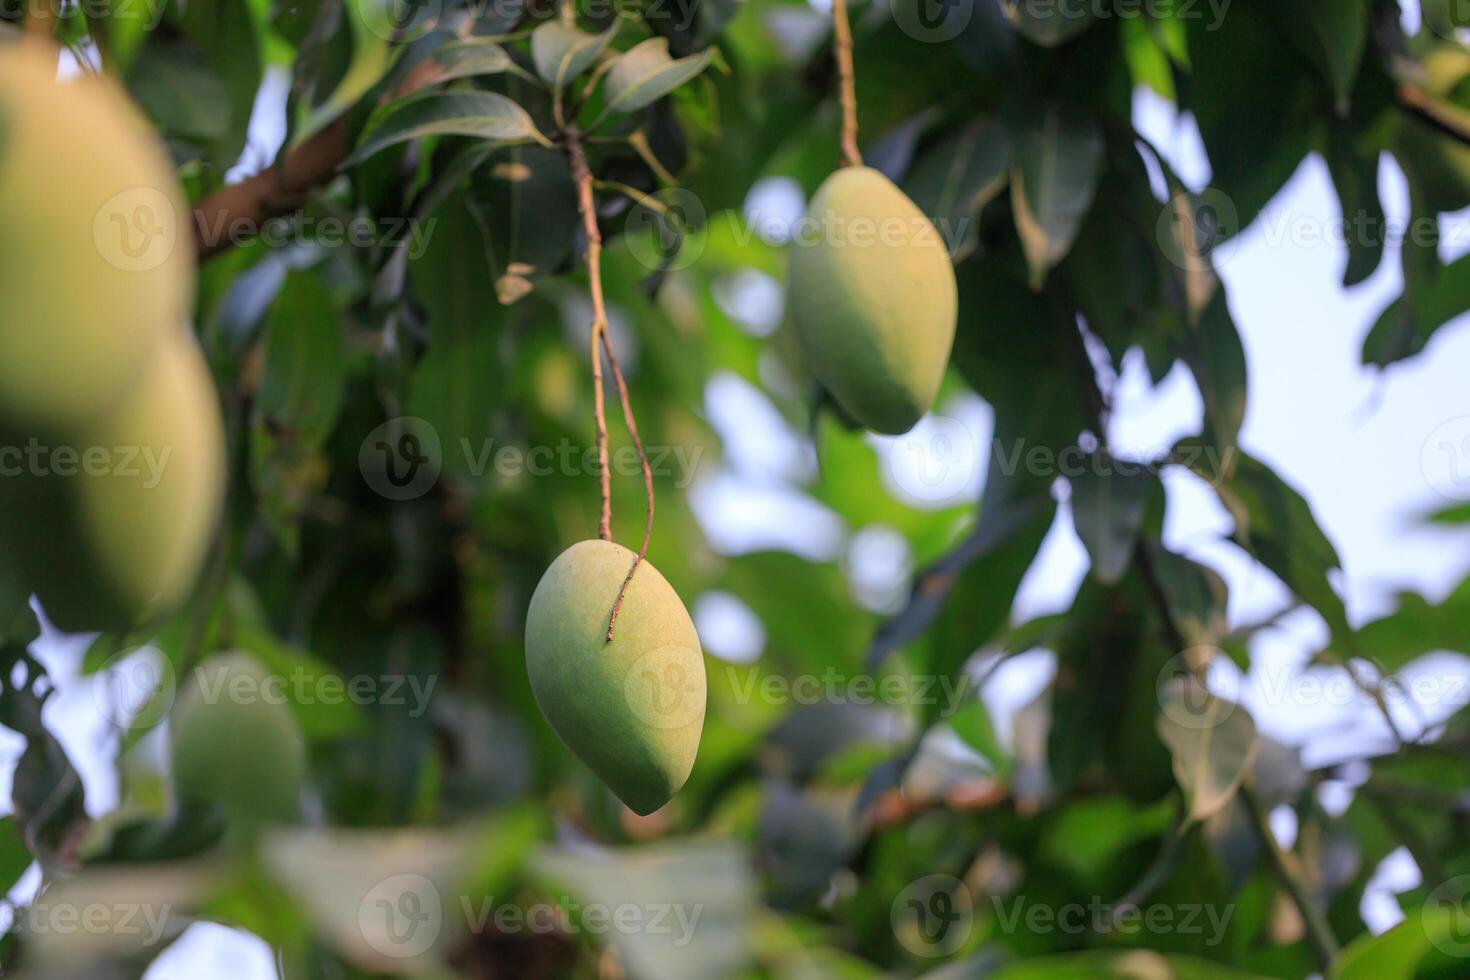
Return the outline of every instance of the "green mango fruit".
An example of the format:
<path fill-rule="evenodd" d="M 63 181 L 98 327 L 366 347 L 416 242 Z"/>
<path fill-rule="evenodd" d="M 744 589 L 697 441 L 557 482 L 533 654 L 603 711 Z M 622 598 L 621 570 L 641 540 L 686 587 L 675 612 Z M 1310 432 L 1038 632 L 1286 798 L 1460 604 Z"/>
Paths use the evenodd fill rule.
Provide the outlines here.
<path fill-rule="evenodd" d="M 39 427 L 51 431 L 83 422 L 117 400 L 147 366 L 160 342 L 185 323 L 193 304 L 195 261 L 187 223 L 190 210 L 169 156 L 152 128 L 115 82 L 89 74 L 57 82 L 58 50 L 47 43 L 30 40 L 0 46 L 0 223 L 5 243 L 0 273 L 0 423 L 29 431 Z"/>
<path fill-rule="evenodd" d="M 170 722 L 173 785 L 180 800 L 218 805 L 234 823 L 289 822 L 299 814 L 299 797 L 306 773 L 305 746 L 286 696 L 286 689 L 248 652 L 232 652 L 215 656 L 199 666 L 182 682 Z"/>
<path fill-rule="evenodd" d="M 627 591 L 611 643 L 606 638 L 611 610 L 635 554 L 612 541 L 586 540 L 566 549 L 545 572 L 531 599 L 526 622 L 526 660 L 531 687 L 541 711 L 561 740 L 635 812 L 644 816 L 663 806 L 684 784 L 694 764 L 704 720 L 707 692 L 702 650 L 690 616 L 673 588 L 651 564 L 643 561 Z"/>
<path fill-rule="evenodd" d="M 788 294 L 794 327 L 811 372 L 851 417 L 874 431 L 895 434 L 907 431 L 930 409 L 943 378 L 953 342 L 957 315 L 957 286 L 949 253 L 938 231 L 913 202 L 883 174 L 870 168 L 852 167 L 834 172 L 812 197 L 805 220 L 794 235 Z"/>
<path fill-rule="evenodd" d="M 132 389 L 69 437 L 0 438 L 0 548 L 21 581 L 38 596 L 48 617 L 64 631 L 98 631 L 126 628 L 171 612 L 189 595 L 216 529 L 223 502 L 225 476 L 224 437 L 217 399 L 208 369 L 194 340 L 178 330 L 172 342 L 160 347 Z"/>

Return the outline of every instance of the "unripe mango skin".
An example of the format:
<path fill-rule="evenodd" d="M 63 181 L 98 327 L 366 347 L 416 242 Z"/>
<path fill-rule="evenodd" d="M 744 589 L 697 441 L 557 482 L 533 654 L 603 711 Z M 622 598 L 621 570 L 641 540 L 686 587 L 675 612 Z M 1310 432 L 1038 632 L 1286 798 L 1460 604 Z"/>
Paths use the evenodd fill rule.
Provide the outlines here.
<path fill-rule="evenodd" d="M 692 620 L 673 588 L 648 561 L 641 563 L 624 599 L 611 643 L 605 637 L 612 607 L 635 554 L 612 541 L 588 540 L 569 547 L 547 569 L 531 598 L 526 625 L 527 672 L 538 706 L 558 736 L 631 809 L 642 816 L 659 809 L 683 786 L 693 768 L 704 721 L 707 686 L 701 647 Z"/>
<path fill-rule="evenodd" d="M 177 329 L 171 341 L 160 347 L 130 390 L 71 435 L 32 434 L 48 451 L 44 468 L 37 472 L 23 455 L 28 442 L 8 432 L 0 441 L 0 552 L 30 590 L 36 593 L 48 617 L 61 629 L 72 631 L 124 629 L 171 612 L 189 595 L 214 535 L 223 504 L 225 477 L 224 434 L 212 378 L 194 339 Z M 83 468 L 89 452 L 105 464 Z M 69 451 L 70 466 L 57 452 Z"/>
<path fill-rule="evenodd" d="M 305 746 L 290 706 L 278 700 L 286 693 L 284 685 L 267 683 L 270 675 L 255 657 L 245 652 L 232 652 L 213 657 L 190 673 L 182 683 L 170 720 L 173 786 L 181 800 L 219 804 L 232 821 L 245 823 L 286 822 L 296 819 L 306 768 Z"/>
<path fill-rule="evenodd" d="M 957 290 L 952 264 L 942 237 L 918 207 L 882 173 L 867 167 L 849 167 L 832 174 L 814 194 L 792 250 L 788 293 L 793 325 L 812 374 L 857 422 L 879 433 L 899 434 L 913 427 L 932 406 L 947 366 L 956 328 Z"/>
<path fill-rule="evenodd" d="M 160 341 L 184 325 L 193 305 L 195 262 L 186 223 L 189 210 L 173 164 L 148 123 L 114 82 L 89 75 L 56 82 L 57 52 L 51 45 L 29 40 L 0 47 L 0 224 L 5 241 L 0 269 L 0 422 L 20 428 L 50 430 L 86 421 L 119 397 L 146 367 Z"/>

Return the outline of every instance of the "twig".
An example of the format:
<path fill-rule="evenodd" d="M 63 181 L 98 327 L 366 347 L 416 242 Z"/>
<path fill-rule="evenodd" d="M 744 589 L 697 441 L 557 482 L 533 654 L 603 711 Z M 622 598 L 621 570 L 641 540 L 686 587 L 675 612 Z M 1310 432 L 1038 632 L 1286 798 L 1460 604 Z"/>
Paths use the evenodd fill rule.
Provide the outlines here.
<path fill-rule="evenodd" d="M 1461 144 L 1470 145 L 1470 122 L 1462 112 L 1446 107 L 1432 96 L 1408 82 L 1399 84 L 1396 91 L 1396 101 L 1402 111 Z"/>
<path fill-rule="evenodd" d="M 839 97 L 843 116 L 841 141 L 842 161 L 844 166 L 861 166 L 863 162 L 857 143 L 857 109 L 852 52 L 853 46 L 845 0 L 833 0 L 832 7 L 835 40 L 834 47 L 838 73 Z"/>
<path fill-rule="evenodd" d="M 1304 921 L 1308 940 L 1315 952 L 1324 974 L 1330 974 L 1332 965 L 1340 950 L 1330 926 L 1314 898 L 1309 892 L 1293 864 L 1293 858 L 1281 848 L 1270 827 L 1268 816 L 1257 800 L 1251 787 L 1242 784 L 1238 794 L 1251 819 L 1264 846 L 1270 855 L 1278 877 L 1290 893 Z"/>
<path fill-rule="evenodd" d="M 619 394 L 624 419 L 638 455 L 644 479 L 647 503 L 645 527 L 641 547 L 622 584 L 612 610 L 606 635 L 608 642 L 613 639 L 614 627 L 628 588 L 638 568 L 645 558 L 650 542 L 655 513 L 655 498 L 651 467 L 643 446 L 632 407 L 626 383 L 606 331 L 602 335 L 602 342 Z"/>
<path fill-rule="evenodd" d="M 600 472 L 601 508 L 599 526 L 600 540 L 611 541 L 611 488 L 608 455 L 608 436 L 605 413 L 605 399 L 600 346 L 607 328 L 607 320 L 600 273 L 601 247 L 602 243 L 596 215 L 592 177 L 578 128 L 570 125 L 564 133 L 571 172 L 577 189 L 578 203 L 587 242 L 587 260 L 594 317 L 591 329 L 590 355 L 594 386 L 594 412 Z"/>

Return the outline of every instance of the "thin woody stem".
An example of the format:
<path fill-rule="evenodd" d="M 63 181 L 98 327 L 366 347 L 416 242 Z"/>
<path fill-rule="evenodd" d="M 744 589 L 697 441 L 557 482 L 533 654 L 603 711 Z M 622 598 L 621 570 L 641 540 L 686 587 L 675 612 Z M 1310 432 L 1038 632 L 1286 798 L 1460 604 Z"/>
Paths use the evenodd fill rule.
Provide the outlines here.
<path fill-rule="evenodd" d="M 853 47 L 845 0 L 832 0 L 835 42 L 834 47 L 838 74 L 839 96 L 842 113 L 841 151 L 843 166 L 861 166 L 863 162 L 857 141 L 857 108 L 852 51 Z"/>
<path fill-rule="evenodd" d="M 580 131 L 573 126 L 566 129 L 566 146 L 573 178 L 577 188 L 579 208 L 587 241 L 587 259 L 590 290 L 594 314 L 590 339 L 590 357 L 594 388 L 594 412 L 599 463 L 601 504 L 599 527 L 600 540 L 611 541 L 611 485 L 608 461 L 608 440 L 601 349 L 605 344 L 607 320 L 601 281 L 601 238 L 597 223 L 593 190 L 593 180 L 582 144 Z"/>
<path fill-rule="evenodd" d="M 655 513 L 655 499 L 652 472 L 637 426 L 626 383 L 608 336 L 604 330 L 602 338 L 603 345 L 619 395 L 624 419 L 638 455 L 644 479 L 647 504 L 645 526 L 641 547 L 622 584 L 612 610 L 606 636 L 607 641 L 613 640 L 614 627 L 627 591 L 638 568 L 645 558 L 650 542 Z"/>

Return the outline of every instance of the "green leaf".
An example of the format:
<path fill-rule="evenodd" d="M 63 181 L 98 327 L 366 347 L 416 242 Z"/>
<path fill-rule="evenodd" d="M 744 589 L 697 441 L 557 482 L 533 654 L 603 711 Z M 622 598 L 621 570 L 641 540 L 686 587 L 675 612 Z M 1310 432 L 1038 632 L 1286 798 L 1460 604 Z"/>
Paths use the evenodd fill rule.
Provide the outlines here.
<path fill-rule="evenodd" d="M 1198 822 L 1208 819 L 1233 799 L 1252 764 L 1257 748 L 1256 727 L 1244 708 L 1213 696 L 1192 678 L 1184 678 L 1170 684 L 1162 693 L 1162 711 L 1157 721 L 1159 735 L 1171 752 L 1176 779 L 1183 793 L 1190 817 Z"/>
<path fill-rule="evenodd" d="M 608 73 L 604 89 L 606 103 L 604 114 L 611 112 L 629 113 L 645 107 L 673 91 L 703 72 L 713 58 L 714 49 L 710 48 L 691 56 L 675 60 L 670 57 L 667 38 L 655 37 L 645 41 L 619 56 Z"/>
<path fill-rule="evenodd" d="M 1227 474 L 1235 458 L 1238 435 L 1244 420 L 1248 396 L 1248 379 L 1244 348 L 1230 312 L 1224 289 L 1219 288 L 1185 338 L 1181 352 L 1198 384 L 1204 404 L 1204 430 L 1201 443 L 1196 443 L 1194 449 L 1200 462 L 1206 464 L 1193 467 L 1200 476 L 1214 485 Z"/>
<path fill-rule="evenodd" d="M 1363 935 L 1345 947 L 1330 972 L 1330 980 L 1414 980 L 1419 963 L 1430 953 L 1431 945 L 1450 949 L 1463 948 L 1466 911 L 1461 896 L 1454 896 L 1460 901 L 1429 904 L 1409 912 L 1403 922 L 1381 935 Z"/>
<path fill-rule="evenodd" d="M 1084 472 L 1071 478 L 1073 515 L 1077 532 L 1091 557 L 1093 574 L 1104 584 L 1113 584 L 1120 580 L 1132 557 L 1148 500 L 1157 484 L 1157 479 L 1148 462 L 1121 460 L 1106 451 L 1091 455 L 1082 465 Z"/>
<path fill-rule="evenodd" d="M 501 394 L 493 380 L 499 372 L 502 310 L 497 300 L 482 226 L 468 207 L 465 194 L 456 194 L 438 212 L 437 225 L 426 252 L 409 265 L 415 291 L 427 308 L 430 331 L 428 352 L 415 368 L 408 386 L 408 413 L 431 424 L 443 447 L 444 473 L 463 479 L 471 478 L 483 454 L 494 449 L 491 413 Z"/>
<path fill-rule="evenodd" d="M 917 161 L 904 182 L 904 190 L 921 210 L 929 216 L 955 256 L 960 259 L 969 252 L 978 236 L 978 212 L 1001 192 L 1009 178 L 1011 159 L 1008 135 L 1002 124 L 995 120 L 974 120 L 927 152 Z"/>
<path fill-rule="evenodd" d="M 488 38 L 470 38 L 447 44 L 435 50 L 431 57 L 432 62 L 439 67 L 440 73 L 435 76 L 437 84 L 465 78 L 507 73 L 523 77 L 529 77 L 521 67 L 517 65 L 501 45 Z"/>
<path fill-rule="evenodd" d="M 21 876 L 31 865 L 32 857 L 25 845 L 13 816 L 0 817 L 0 882 L 7 891 L 13 887 Z"/>
<path fill-rule="evenodd" d="M 404 47 L 390 43 L 388 33 L 371 29 L 377 12 L 369 7 L 376 0 L 350 0 L 343 14 L 352 29 L 352 55 L 345 71 L 326 100 L 306 111 L 293 135 L 292 146 L 299 145 L 350 110 L 389 73 Z"/>
<path fill-rule="evenodd" d="M 1337 641 L 1353 646 L 1343 601 L 1329 582 L 1329 572 L 1341 566 L 1335 547 L 1322 531 L 1307 501 L 1268 467 L 1238 450 L 1230 477 L 1216 486 L 1217 494 L 1236 524 L 1232 538 L 1277 576 L 1300 598 L 1322 614 Z"/>
<path fill-rule="evenodd" d="M 1466 581 L 1441 603 L 1434 605 L 1418 594 L 1408 593 L 1401 595 L 1398 609 L 1393 613 L 1365 624 L 1357 632 L 1360 651 L 1387 673 L 1396 672 L 1418 657 L 1437 651 L 1470 652 L 1470 580 Z"/>
<path fill-rule="evenodd" d="M 266 325 L 264 344 L 264 371 L 255 402 L 256 418 L 268 420 L 273 426 L 290 428 L 292 438 L 314 448 L 321 446 L 334 426 L 343 402 L 348 366 L 339 313 L 335 301 L 319 275 L 308 270 L 289 274 Z"/>
<path fill-rule="evenodd" d="M 532 33 L 532 55 L 536 70 L 540 77 L 558 91 L 593 65 L 612 40 L 621 21 L 616 19 L 603 34 L 589 34 L 555 20 L 545 22 Z"/>
<path fill-rule="evenodd" d="M 1380 153 L 1374 152 L 1356 153 L 1340 130 L 1334 129 L 1327 161 L 1347 227 L 1348 262 L 1343 275 L 1343 286 L 1348 287 L 1359 284 L 1374 273 L 1382 261 L 1389 233 L 1386 217 L 1378 190 Z"/>
<path fill-rule="evenodd" d="M 1368 0 L 1302 0 L 1294 5 L 1270 4 L 1269 8 L 1283 27 L 1285 33 L 1296 45 L 1323 73 L 1334 95 L 1340 112 L 1345 113 L 1366 46 L 1369 22 Z"/>
<path fill-rule="evenodd" d="M 494 92 L 470 90 L 466 91 L 419 93 L 390 106 L 343 165 L 350 166 L 369 158 L 383 150 L 401 143 L 430 136 L 448 135 L 473 137 L 499 144 L 537 142 L 548 146 L 548 141 L 538 130 L 527 111 L 506 96 Z"/>
<path fill-rule="evenodd" d="M 1031 286 L 1038 290 L 1048 271 L 1066 256 L 1092 204 L 1103 158 L 1103 137 L 1095 121 L 1051 103 L 1039 114 L 1011 125 L 1014 160 L 1012 171 L 1012 201 L 1015 219 L 1030 270 Z"/>

